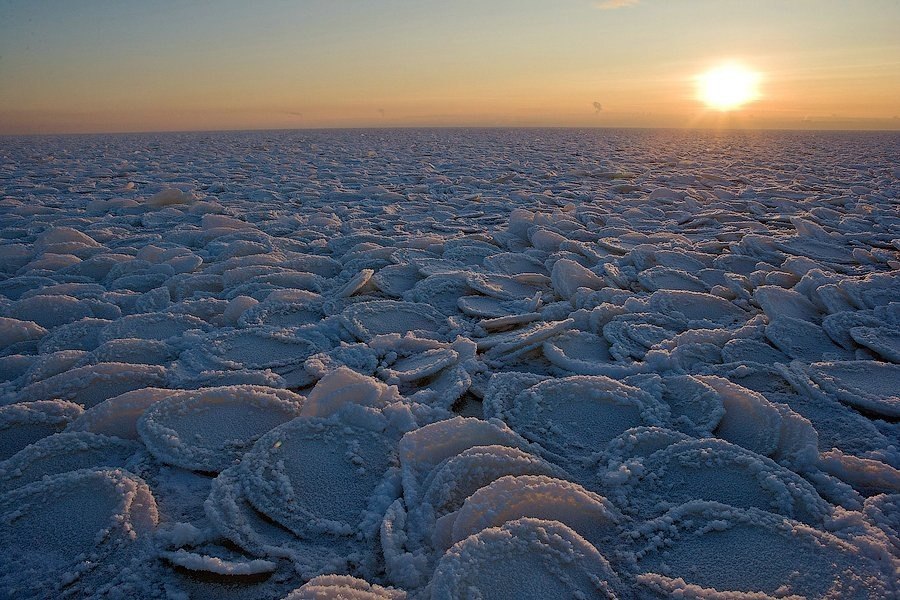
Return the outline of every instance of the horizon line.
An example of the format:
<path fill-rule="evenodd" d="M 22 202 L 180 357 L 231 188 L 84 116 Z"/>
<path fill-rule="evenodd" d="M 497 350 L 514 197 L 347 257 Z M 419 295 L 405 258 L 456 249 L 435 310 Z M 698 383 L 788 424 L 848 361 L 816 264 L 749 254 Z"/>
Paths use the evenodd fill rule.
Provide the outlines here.
<path fill-rule="evenodd" d="M 623 125 L 619 126 L 536 125 L 394 125 L 294 127 L 278 127 L 219 129 L 178 129 L 107 131 L 63 132 L 0 133 L 0 138 L 115 135 L 139 135 L 189 133 L 234 133 L 304 131 L 350 131 L 355 130 L 378 131 L 407 130 L 463 130 L 467 129 L 488 130 L 538 130 L 543 129 L 566 130 L 619 130 L 725 132 L 803 132 L 807 133 L 826 132 L 871 133 L 900 133 L 900 122 L 896 128 L 856 128 L 840 127 L 818 128 L 774 127 L 703 127 L 681 126 L 643 126 Z"/>

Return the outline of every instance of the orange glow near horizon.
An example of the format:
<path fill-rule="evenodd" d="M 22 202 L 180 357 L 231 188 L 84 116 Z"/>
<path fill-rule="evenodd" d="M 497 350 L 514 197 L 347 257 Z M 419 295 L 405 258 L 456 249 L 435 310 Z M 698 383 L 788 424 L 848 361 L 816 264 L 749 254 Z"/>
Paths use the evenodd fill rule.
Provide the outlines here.
<path fill-rule="evenodd" d="M 627 127 L 714 127 L 804 129 L 900 129 L 900 38 L 896 34 L 900 5 L 896 0 L 868 0 L 864 3 L 823 3 L 819 0 L 750 3 L 743 0 L 637 0 L 626 2 L 511 0 L 437 2 L 358 0 L 351 9 L 331 0 L 283 2 L 279 0 L 161 3 L 157 0 L 123 0 L 115 2 L 0 2 L 0 134 L 341 127 L 497 126 Z M 711 61 L 719 57 L 741 59 L 729 68 Z"/>

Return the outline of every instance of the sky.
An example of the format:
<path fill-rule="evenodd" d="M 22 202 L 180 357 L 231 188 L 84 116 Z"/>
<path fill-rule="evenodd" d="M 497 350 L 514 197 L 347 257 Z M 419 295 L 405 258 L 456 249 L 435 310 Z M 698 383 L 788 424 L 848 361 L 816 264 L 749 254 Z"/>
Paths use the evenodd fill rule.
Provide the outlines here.
<path fill-rule="evenodd" d="M 231 0 L 0 0 L 0 134 L 340 127 L 475 126 L 730 127 L 808 129 L 900 129 L 900 0 L 255 0 L 251 2 Z M 713 110 L 697 97 L 697 76 L 724 63 L 737 63 L 759 74 L 759 97 L 733 111 Z"/>

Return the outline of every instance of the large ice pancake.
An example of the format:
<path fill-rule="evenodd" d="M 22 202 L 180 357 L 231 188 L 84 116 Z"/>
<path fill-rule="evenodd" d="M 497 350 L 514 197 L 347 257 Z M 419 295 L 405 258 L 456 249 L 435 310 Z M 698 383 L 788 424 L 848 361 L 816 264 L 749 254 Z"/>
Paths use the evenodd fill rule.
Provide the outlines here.
<path fill-rule="evenodd" d="M 426 337 L 446 337 L 451 323 L 446 318 L 429 305 L 420 303 L 389 301 L 385 300 L 360 303 L 349 306 L 342 315 L 348 330 L 361 341 L 369 341 L 373 336 L 395 333 L 417 332 Z"/>
<path fill-rule="evenodd" d="M 543 354 L 552 364 L 578 375 L 602 375 L 612 377 L 618 377 L 636 372 L 641 368 L 631 361 L 617 361 L 610 352 L 610 344 L 605 338 L 592 333 L 580 331 L 573 331 L 558 335 L 548 340 L 543 342 Z"/>
<path fill-rule="evenodd" d="M 593 476 L 589 459 L 604 448 L 609 441 L 626 430 L 639 425 L 666 425 L 670 412 L 660 401 L 642 390 L 599 376 L 574 376 L 540 382 L 518 394 L 509 406 L 501 408 L 494 414 L 485 415 L 499 418 L 525 438 L 537 444 L 547 452 L 546 458 L 562 467 L 572 475 L 586 482 L 591 480 Z"/>
<path fill-rule="evenodd" d="M 468 497 L 458 511 L 449 514 L 438 521 L 434 537 L 436 547 L 446 548 L 486 528 L 500 526 L 506 522 L 526 517 L 562 522 L 599 548 L 609 547 L 622 518 L 617 509 L 606 499 L 572 482 L 541 475 L 506 475 L 481 488 Z"/>
<path fill-rule="evenodd" d="M 649 455 L 630 467 L 632 477 L 617 494 L 627 505 L 629 511 L 644 518 L 655 516 L 674 506 L 693 500 L 708 500 L 743 508 L 753 507 L 775 513 L 816 526 L 821 526 L 831 509 L 811 484 L 798 475 L 769 459 L 722 440 L 706 439 L 689 439 L 676 442 Z"/>
<path fill-rule="evenodd" d="M 900 365 L 875 361 L 816 362 L 805 369 L 808 375 L 818 386 L 838 399 L 858 409 L 893 418 L 900 417 Z"/>
<path fill-rule="evenodd" d="M 117 579 L 141 573 L 140 556 L 148 552 L 147 541 L 158 521 L 157 508 L 152 493 L 144 482 L 126 471 L 89 469 L 56 475 L 0 495 L 0 518 L 4 525 L 0 530 L 0 545 L 4 549 L 0 567 L 0 592 L 9 597 L 32 597 L 67 594 L 73 596 L 101 593 L 113 587 Z"/>
<path fill-rule="evenodd" d="M 855 327 L 850 329 L 850 334 L 854 341 L 876 353 L 884 359 L 891 362 L 900 364 L 900 329 L 883 327 L 878 328 L 860 327 Z"/>
<path fill-rule="evenodd" d="M 367 513 L 373 504 L 388 504 L 378 497 L 378 489 L 385 481 L 396 458 L 394 444 L 381 433 L 347 425 L 338 421 L 301 417 L 277 427 L 260 438 L 242 460 L 240 470 L 244 490 L 250 503 L 260 511 L 301 537 L 332 536 L 352 536 L 369 533 L 379 523 Z"/>
<path fill-rule="evenodd" d="M 57 400 L 38 400 L 40 401 L 18 403 L 0 407 L 0 461 L 8 458 L 37 440 L 61 431 L 84 411 L 83 407 L 72 402 Z"/>
<path fill-rule="evenodd" d="M 509 522 L 500 527 L 486 529 L 454 545 L 440 560 L 430 585 L 430 597 L 434 600 L 448 600 L 467 597 L 487 597 L 505 600 L 533 598 L 573 597 L 613 599 L 623 597 L 619 580 L 606 559 L 590 544 L 571 529 L 559 522 L 525 518 Z"/>
<path fill-rule="evenodd" d="M 134 338 L 163 341 L 178 337 L 191 330 L 207 331 L 211 329 L 208 323 L 194 316 L 183 314 L 161 313 L 146 313 L 137 315 L 130 315 L 114 321 L 105 327 L 99 334 L 98 339 L 101 343 L 116 339 Z"/>
<path fill-rule="evenodd" d="M 108 399 L 88 409 L 81 414 L 67 426 L 66 431 L 86 431 L 94 433 L 134 440 L 140 440 L 137 430 L 137 421 L 146 410 L 153 404 L 163 399 L 183 395 L 184 391 L 161 388 L 148 387 L 142 389 L 134 390 Z"/>
<path fill-rule="evenodd" d="M 566 474 L 561 469 L 534 455 L 514 447 L 497 445 L 472 447 L 446 459 L 431 471 L 424 483 L 421 504 L 429 506 L 435 519 L 461 508 L 466 499 L 481 488 L 504 476 L 511 475 L 542 475 L 564 479 Z"/>
<path fill-rule="evenodd" d="M 55 398 L 74 402 L 89 408 L 112 397 L 140 388 L 165 386 L 166 382 L 166 368 L 156 365 L 135 365 L 124 363 L 100 363 L 71 369 L 27 386 L 18 393 L 19 401 L 34 401 Z"/>
<path fill-rule="evenodd" d="M 140 444 L 127 440 L 84 432 L 55 434 L 39 440 L 0 463 L 0 493 L 61 473 L 88 468 L 125 468 L 141 447 Z"/>
<path fill-rule="evenodd" d="M 474 418 L 455 417 L 433 423 L 406 433 L 401 440 L 399 446 L 399 457 L 401 465 L 404 496 L 406 503 L 410 506 L 415 506 L 420 502 L 432 470 L 446 460 L 474 447 L 496 445 L 524 449 L 528 447 L 527 441 L 497 421 L 486 421 Z"/>
<path fill-rule="evenodd" d="M 238 324 L 243 327 L 269 326 L 287 328 L 312 325 L 320 321 L 325 315 L 322 308 L 322 301 L 318 298 L 309 298 L 304 300 L 265 302 L 256 305 L 243 312 L 238 319 Z"/>
<path fill-rule="evenodd" d="M 237 330 L 226 330 L 220 333 L 214 333 L 184 353 L 181 358 L 187 365 L 199 371 L 244 369 L 257 370 L 271 369 L 276 371 L 296 369 L 310 356 L 331 346 L 331 342 L 316 330 L 293 330 L 268 327 L 259 327 Z M 300 386 L 312 383 L 301 376 Z"/>
<path fill-rule="evenodd" d="M 672 445 L 693 438 L 681 432 L 661 427 L 652 427 L 640 426 L 629 429 L 610 441 L 605 450 L 611 466 L 619 464 L 631 459 L 649 457 L 657 451 L 667 448 Z"/>
<path fill-rule="evenodd" d="M 158 460 L 192 470 L 210 472 L 219 472 L 239 459 L 262 434 L 300 415 L 303 401 L 302 397 L 289 391 L 257 386 L 239 386 L 211 387 L 182 393 L 158 401 L 149 406 L 137 422 L 137 430 L 150 451 Z"/>
<path fill-rule="evenodd" d="M 890 563 L 876 551 L 873 559 L 871 549 L 863 549 L 823 531 L 755 508 L 739 509 L 712 502 L 697 501 L 675 508 L 660 518 L 637 526 L 634 535 L 645 544 L 636 553 L 639 582 L 664 597 L 674 594 L 698 597 L 716 590 L 724 596 L 755 592 L 781 597 L 791 594 L 811 598 L 839 597 L 857 599 L 890 597 L 894 590 Z"/>

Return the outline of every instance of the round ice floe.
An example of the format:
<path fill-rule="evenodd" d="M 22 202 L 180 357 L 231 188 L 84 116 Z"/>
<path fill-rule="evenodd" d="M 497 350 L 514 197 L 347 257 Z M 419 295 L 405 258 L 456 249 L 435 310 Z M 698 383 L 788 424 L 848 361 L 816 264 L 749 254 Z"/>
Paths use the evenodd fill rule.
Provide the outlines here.
<path fill-rule="evenodd" d="M 146 542 L 158 519 L 156 504 L 150 490 L 142 480 L 122 470 L 80 470 L 54 476 L 9 492 L 0 496 L 0 544 L 4 550 L 4 560 L 0 562 L 0 591 L 15 597 L 55 597 L 65 593 L 75 596 L 96 594 L 99 587 L 123 575 L 131 566 L 130 561 Z"/>
<path fill-rule="evenodd" d="M 510 276 L 495 274 L 472 274 L 467 277 L 467 282 L 472 289 L 487 296 L 494 297 L 504 300 L 512 300 L 533 298 L 537 293 L 545 293 L 549 291 L 549 286 L 532 283 L 523 276 Z"/>
<path fill-rule="evenodd" d="M 803 295 L 795 291 L 786 289 L 776 286 L 765 285 L 754 289 L 754 300 L 758 303 L 770 320 L 774 320 L 780 317 L 790 317 L 816 323 L 820 318 L 820 314 L 817 308 Z"/>
<path fill-rule="evenodd" d="M 807 598 L 878 598 L 891 596 L 891 576 L 880 569 L 878 564 L 858 548 L 827 533 L 755 508 L 742 509 L 711 502 L 693 502 L 671 510 L 664 516 L 638 527 L 637 534 L 647 543 L 637 554 L 638 581 L 652 589 L 666 590 L 679 596 L 690 590 L 711 595 L 715 589 L 724 597 L 740 597 L 739 593 L 760 592 L 781 597 L 793 594 Z"/>
<path fill-rule="evenodd" d="M 66 431 L 84 431 L 133 440 L 140 440 L 136 425 L 138 419 L 149 406 L 163 399 L 180 395 L 186 393 L 180 391 L 149 387 L 128 392 L 108 399 L 90 408 L 69 424 Z"/>
<path fill-rule="evenodd" d="M 468 266 L 478 266 L 483 264 L 484 259 L 496 253 L 500 250 L 497 246 L 483 242 L 479 242 L 472 240 L 466 240 L 465 243 L 453 244 L 454 240 L 450 240 L 445 245 L 445 249 L 443 255 L 443 259 L 456 261 Z"/>
<path fill-rule="evenodd" d="M 681 376 L 680 375 L 662 377 L 662 398 L 671 411 L 673 424 L 679 429 L 693 435 L 709 435 L 719 424 L 725 412 L 721 395 L 714 388 L 695 377 L 687 375 Z M 637 383 L 632 384 L 641 387 Z"/>
<path fill-rule="evenodd" d="M 365 376 L 346 367 L 339 367 L 321 378 L 310 392 L 303 406 L 302 413 L 304 417 L 328 417 L 349 405 L 379 409 L 392 402 L 400 400 L 396 387 L 388 386 L 374 378 Z"/>
<path fill-rule="evenodd" d="M 307 301 L 283 302 L 263 302 L 248 309 L 238 318 L 238 324 L 242 327 L 268 326 L 288 328 L 314 324 L 322 320 L 325 315 L 323 311 L 321 302 L 316 299 L 311 298 Z"/>
<path fill-rule="evenodd" d="M 494 318 L 511 317 L 522 313 L 535 311 L 540 301 L 512 301 L 484 296 L 464 296 L 459 298 L 457 304 L 459 309 L 464 313 L 471 316 L 486 318 Z"/>
<path fill-rule="evenodd" d="M 412 355 L 400 358 L 383 369 L 382 375 L 388 382 L 407 382 L 420 380 L 434 375 L 443 369 L 456 363 L 459 357 L 458 353 L 448 347 L 434 347 Z"/>
<path fill-rule="evenodd" d="M 630 428 L 642 425 L 664 426 L 668 418 L 668 409 L 648 393 L 605 377 L 595 376 L 574 376 L 541 382 L 527 389 L 515 398 L 511 407 L 497 415 L 515 431 L 530 441 L 535 442 L 553 455 L 547 458 L 574 475 L 591 477 L 588 473 L 581 473 L 582 469 L 589 468 L 584 461 L 607 445 L 612 439 Z"/>
<path fill-rule="evenodd" d="M 409 332 L 415 332 L 426 337 L 445 337 L 450 327 L 449 320 L 427 304 L 384 300 L 358 303 L 347 307 L 342 314 L 346 326 L 351 333 L 361 341 L 368 341 L 374 336 L 394 333 L 405 334 Z"/>
<path fill-rule="evenodd" d="M 518 476 L 504 476 L 479 489 L 467 498 L 459 510 L 438 521 L 437 538 L 445 537 L 446 547 L 490 527 L 497 527 L 506 522 L 525 517 L 562 522 L 596 546 L 615 533 L 617 524 L 622 520 L 617 510 L 604 498 L 572 482 L 540 475 L 522 475 Z M 441 529 L 449 530 L 442 537 Z"/>
<path fill-rule="evenodd" d="M 312 355 L 324 349 L 325 343 L 321 336 L 275 328 L 249 328 L 238 330 L 226 331 L 213 335 L 199 345 L 191 348 L 183 353 L 181 358 L 190 365 L 200 370 L 269 369 L 277 369 L 301 364 Z"/>
<path fill-rule="evenodd" d="M 484 266 L 487 270 L 510 275 L 528 274 L 533 273 L 545 275 L 549 275 L 545 266 L 539 261 L 524 254 L 507 252 L 503 253 L 494 254 L 485 258 L 483 262 Z"/>
<path fill-rule="evenodd" d="M 157 340 L 127 338 L 129 339 L 114 339 L 103 343 L 85 357 L 84 362 L 90 363 L 113 362 L 136 364 L 146 364 L 165 365 L 177 358 L 177 353 L 173 347 L 165 342 Z"/>
<path fill-rule="evenodd" d="M 729 381 L 723 378 L 714 376 L 696 377 L 704 384 L 715 390 L 724 409 L 724 413 L 715 429 L 716 436 L 762 455 L 772 455 L 778 447 L 781 435 L 782 416 L 779 410 L 761 394 Z"/>
<path fill-rule="evenodd" d="M 94 316 L 89 304 L 85 301 L 66 295 L 38 295 L 16 301 L 8 308 L 8 316 L 23 321 L 31 321 L 42 327 L 49 329 L 85 318 Z"/>
<path fill-rule="evenodd" d="M 877 459 L 864 458 L 845 453 L 836 448 L 826 452 L 821 453 L 815 464 L 818 468 L 850 485 L 855 489 L 866 495 L 900 492 L 900 470 Z"/>
<path fill-rule="evenodd" d="M 37 362 L 38 356 L 15 353 L 0 356 L 0 384 L 14 381 L 24 376 L 31 366 Z"/>
<path fill-rule="evenodd" d="M 305 361 L 304 368 L 313 375 L 319 378 L 323 377 L 328 373 L 342 366 L 346 366 L 360 373 L 374 373 L 378 366 L 378 355 L 369 345 L 360 343 L 342 344 L 326 352 L 315 354 Z"/>
<path fill-rule="evenodd" d="M 895 272 L 870 274 L 863 278 L 849 278 L 842 281 L 839 286 L 844 293 L 850 298 L 853 304 L 859 308 L 870 309 L 885 306 L 895 302 L 900 292 L 900 287 Z"/>
<path fill-rule="evenodd" d="M 101 343 L 112 339 L 135 338 L 149 340 L 165 340 L 181 336 L 188 330 L 197 330 L 206 331 L 210 329 L 209 324 L 199 318 L 185 314 L 167 313 L 150 313 L 126 316 L 111 323 L 103 329 L 98 338 Z"/>
<path fill-rule="evenodd" d="M 855 327 L 850 329 L 850 334 L 855 342 L 873 351 L 886 360 L 896 363 L 900 363 L 900 330 L 885 328 Z"/>
<path fill-rule="evenodd" d="M 294 534 L 257 511 L 247 500 L 243 490 L 238 465 L 224 470 L 211 482 L 209 494 L 203 505 L 204 513 L 215 530 L 222 536 L 240 548 L 254 555 L 261 556 L 284 556 L 290 553 L 290 549 L 297 539 Z"/>
<path fill-rule="evenodd" d="M 822 327 L 831 338 L 843 347 L 849 349 L 854 349 L 858 344 L 851 334 L 851 330 L 858 327 L 868 328 L 895 327 L 899 325 L 895 319 L 884 320 L 875 314 L 879 311 L 865 310 L 840 311 L 827 315 L 822 321 Z"/>
<path fill-rule="evenodd" d="M 372 505 L 383 503 L 382 510 L 395 498 L 379 499 L 379 488 L 394 459 L 394 445 L 382 434 L 333 421 L 298 418 L 274 429 L 261 437 L 243 459 L 240 468 L 244 490 L 250 503 L 257 509 L 301 537 L 312 537 L 322 534 L 349 536 L 362 532 L 364 522 L 376 527 L 378 522 L 366 513 Z"/>
<path fill-rule="evenodd" d="M 0 317 L 0 348 L 7 348 L 15 344 L 20 342 L 40 339 L 47 334 L 47 330 L 36 323 L 32 321 L 24 321 L 16 319 L 4 317 Z"/>
<path fill-rule="evenodd" d="M 104 319 L 88 318 L 57 327 L 40 340 L 39 349 L 41 353 L 49 353 L 62 350 L 78 350 L 93 351 L 100 343 L 99 336 L 101 331 L 112 322 Z"/>
<path fill-rule="evenodd" d="M 690 322 L 711 323 L 720 325 L 744 321 L 749 317 L 748 313 L 726 300 L 709 294 L 686 291 L 678 291 L 663 290 L 652 293 L 647 304 L 651 312 L 660 312 L 666 315 L 677 318 L 683 318 Z"/>
<path fill-rule="evenodd" d="M 45 379 L 64 372 L 76 366 L 81 366 L 86 362 L 90 362 L 90 357 L 85 351 L 77 350 L 63 350 L 48 354 L 40 354 L 28 369 L 24 376 L 22 384 L 25 385 Z"/>
<path fill-rule="evenodd" d="M 456 315 L 459 311 L 459 299 L 474 292 L 469 283 L 469 278 L 464 271 L 454 272 L 432 275 L 417 283 L 412 290 L 404 294 L 404 299 L 410 301 L 429 305 L 443 315 L 450 316 Z"/>
<path fill-rule="evenodd" d="M 766 328 L 766 337 L 780 350 L 791 358 L 811 362 L 821 360 L 844 360 L 853 358 L 852 353 L 835 344 L 822 328 L 810 322 L 790 317 L 779 317 L 771 322 Z"/>
<path fill-rule="evenodd" d="M 553 288 L 561 298 L 570 299 L 581 286 L 593 290 L 599 290 L 607 285 L 603 279 L 577 262 L 567 259 L 560 259 L 555 262 L 552 269 L 551 278 Z"/>
<path fill-rule="evenodd" d="M 403 591 L 379 586 L 351 576 L 341 575 L 321 575 L 312 579 L 286 596 L 283 600 L 405 600 L 407 594 Z"/>
<path fill-rule="evenodd" d="M 795 255 L 809 258 L 822 263 L 839 263 L 848 264 L 856 262 L 849 249 L 845 246 L 804 235 L 777 241 L 778 248 Z"/>
<path fill-rule="evenodd" d="M 650 323 L 635 321 L 634 316 L 616 318 L 603 326 L 603 334 L 610 345 L 609 350 L 611 355 L 618 360 L 626 361 L 632 359 L 642 360 L 650 348 L 664 341 L 675 337 L 675 331 Z"/>
<path fill-rule="evenodd" d="M 697 292 L 705 292 L 709 289 L 705 283 L 696 277 L 682 270 L 658 266 L 641 271 L 637 276 L 638 282 L 646 289 L 650 291 L 665 290 L 679 290 Z"/>
<path fill-rule="evenodd" d="M 561 469 L 536 456 L 515 448 L 507 446 L 492 445 L 473 447 L 445 460 L 431 472 L 424 483 L 421 503 L 431 506 L 435 519 L 446 514 L 458 510 L 466 499 L 479 489 L 506 475 L 542 475 L 563 479 L 566 475 Z"/>
<path fill-rule="evenodd" d="M 403 264 L 391 265 L 384 267 L 379 270 L 372 276 L 372 280 L 377 287 L 386 294 L 397 298 L 402 297 L 402 295 L 413 288 L 422 277 L 419 273 L 419 269 L 414 265 L 406 263 Z"/>
<path fill-rule="evenodd" d="M 617 363 L 610 353 L 610 344 L 605 338 L 588 332 L 572 331 L 554 337 L 544 342 L 543 347 L 544 356 L 554 365 L 580 375 L 600 375 L 615 376 L 633 372 L 636 368 L 628 363 Z"/>
<path fill-rule="evenodd" d="M 514 405 L 514 401 L 520 393 L 542 381 L 549 379 L 551 377 L 528 372 L 508 371 L 510 372 L 499 372 L 491 374 L 484 391 L 483 404 L 483 416 L 488 419 L 508 412 Z"/>
<path fill-rule="evenodd" d="M 871 361 L 849 361 L 845 362 L 825 362 L 812 364 L 807 369 L 808 376 L 821 388 L 841 401 L 857 408 L 889 417 L 900 417 L 900 365 Z"/>
<path fill-rule="evenodd" d="M 127 440 L 84 432 L 56 434 L 40 439 L 4 461 L 0 462 L 0 493 L 23 486 L 51 475 L 87 468 L 112 468 L 125 467 L 127 462 L 140 448 L 139 444 Z"/>
<path fill-rule="evenodd" d="M 559 522 L 525 518 L 482 531 L 453 546 L 440 560 L 430 585 L 432 600 L 449 600 L 461 598 L 618 598 L 620 586 L 618 578 L 605 558 L 590 544 L 570 528 Z"/>
<path fill-rule="evenodd" d="M 498 445 L 521 448 L 527 448 L 527 442 L 500 422 L 483 420 L 474 418 L 456 417 L 434 423 L 406 433 L 400 441 L 399 454 L 402 470 L 404 496 L 409 505 L 416 505 L 419 501 L 422 487 L 430 471 L 445 460 L 473 447 Z"/>
<path fill-rule="evenodd" d="M 192 470 L 217 473 L 232 464 L 264 433 L 300 415 L 303 398 L 286 390 L 253 386 L 225 386 L 186 392 L 153 403 L 138 420 L 136 429 L 152 454 L 161 461 Z"/>
<path fill-rule="evenodd" d="M 749 339 L 734 339 L 725 344 L 722 348 L 722 357 L 725 362 L 753 362 L 762 364 L 785 363 L 790 361 L 789 357 L 766 342 Z"/>
<path fill-rule="evenodd" d="M 641 461 L 642 468 L 631 470 L 638 474 L 628 482 L 622 494 L 632 511 L 644 517 L 662 513 L 669 508 L 693 500 L 708 500 L 743 508 L 754 507 L 813 524 L 820 524 L 828 513 L 828 506 L 806 480 L 769 459 L 722 440 L 706 439 L 689 439 L 675 443 L 655 452 Z"/>
<path fill-rule="evenodd" d="M 165 383 L 165 368 L 153 365 L 133 365 L 122 363 L 104 363 L 72 369 L 26 387 L 19 394 L 20 400 L 27 401 L 49 398 L 56 398 L 73 401 L 87 408 L 114 396 L 136 389 L 151 386 L 159 386 Z"/>
<path fill-rule="evenodd" d="M 612 461 L 619 462 L 634 458 L 645 458 L 658 451 L 679 442 L 690 439 L 688 435 L 677 431 L 660 427 L 642 427 L 629 429 L 610 441 L 606 448 L 606 452 Z"/>
<path fill-rule="evenodd" d="M 38 292 L 43 288 L 50 286 L 56 285 L 57 281 L 48 277 L 29 275 L 22 275 L 13 277 L 0 281 L 0 295 L 13 301 L 18 300 L 24 295 L 34 295 L 34 292 Z M 0 246 L 0 250 L 9 246 Z"/>
<path fill-rule="evenodd" d="M 57 400 L 44 400 L 40 401 L 20 403 L 0 407 L 0 460 L 5 460 L 37 440 L 61 431 L 72 421 L 82 414 L 83 408 L 75 403 Z"/>

